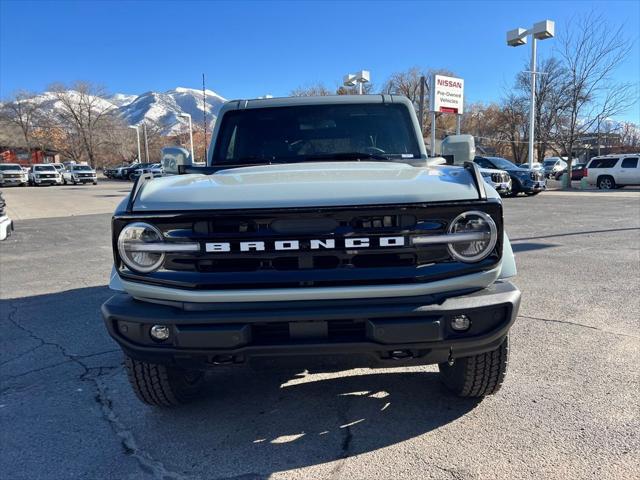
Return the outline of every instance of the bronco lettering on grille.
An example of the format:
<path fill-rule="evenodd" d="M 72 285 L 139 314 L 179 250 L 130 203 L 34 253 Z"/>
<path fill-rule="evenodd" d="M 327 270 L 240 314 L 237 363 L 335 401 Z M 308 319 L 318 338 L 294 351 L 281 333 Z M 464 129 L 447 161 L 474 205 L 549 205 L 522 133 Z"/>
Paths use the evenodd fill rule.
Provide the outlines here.
<path fill-rule="evenodd" d="M 310 239 L 306 241 L 294 240 L 262 241 L 218 242 L 206 243 L 205 248 L 206 252 L 215 253 L 219 253 L 237 251 L 241 252 L 260 251 L 288 251 L 311 250 L 333 250 L 337 248 L 354 249 L 377 247 L 383 248 L 404 247 L 406 243 L 404 236 L 393 236 L 389 237 L 376 237 L 372 238 L 368 237 L 346 238 L 337 243 L 335 239 Z"/>

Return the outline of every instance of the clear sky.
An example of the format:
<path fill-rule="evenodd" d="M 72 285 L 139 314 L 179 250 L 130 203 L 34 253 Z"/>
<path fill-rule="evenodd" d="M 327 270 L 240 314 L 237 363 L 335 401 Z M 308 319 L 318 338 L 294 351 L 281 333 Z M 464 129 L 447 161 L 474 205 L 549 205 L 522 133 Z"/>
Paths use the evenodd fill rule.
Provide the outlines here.
<path fill-rule="evenodd" d="M 505 31 L 519 26 L 526 28 L 545 18 L 556 20 L 556 33 L 566 30 L 574 15 L 593 11 L 603 14 L 612 25 L 626 24 L 626 32 L 635 42 L 633 54 L 618 72 L 618 80 L 640 83 L 640 1 L 546 1 L 350 2 L 259 2 L 127 1 L 39 2 L 0 0 L 0 98 L 20 89 L 42 91 L 53 81 L 87 80 L 105 85 L 112 93 L 139 94 L 150 90 L 163 91 L 179 86 L 199 88 L 204 71 L 208 88 L 227 98 L 253 97 L 268 94 L 287 95 L 293 88 L 319 82 L 334 88 L 345 73 L 362 69 L 370 69 L 373 83 L 380 88 L 390 73 L 414 66 L 449 69 L 465 79 L 467 100 L 488 102 L 497 99 L 512 85 L 515 74 L 524 68 L 531 48 L 510 48 L 505 45 Z M 552 53 L 554 39 L 539 43 L 539 51 L 544 57 Z M 640 122 L 640 104 L 620 118 Z"/>

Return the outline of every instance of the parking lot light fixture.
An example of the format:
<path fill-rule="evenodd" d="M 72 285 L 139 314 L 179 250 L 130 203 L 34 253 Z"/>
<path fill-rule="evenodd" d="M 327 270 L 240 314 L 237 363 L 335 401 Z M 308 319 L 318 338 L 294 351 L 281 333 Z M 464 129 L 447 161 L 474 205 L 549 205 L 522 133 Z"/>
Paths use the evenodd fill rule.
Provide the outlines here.
<path fill-rule="evenodd" d="M 177 117 L 188 118 L 189 125 L 190 141 L 190 148 L 192 160 L 192 162 L 195 161 L 194 152 L 193 137 L 192 118 L 190 114 L 186 113 L 181 113 L 177 115 L 179 116 Z"/>
<path fill-rule="evenodd" d="M 361 95 L 363 94 L 363 84 L 370 81 L 370 72 L 366 70 L 362 70 L 352 74 L 348 74 L 344 76 L 343 81 L 343 85 L 347 87 L 352 87 L 358 84 L 358 94 Z"/>
<path fill-rule="evenodd" d="M 137 125 L 133 125 L 128 127 L 136 130 L 137 142 L 137 158 L 138 162 L 141 162 L 141 151 L 140 136 L 139 127 Z"/>
<path fill-rule="evenodd" d="M 527 43 L 527 37 L 531 35 L 531 45 L 532 49 L 531 60 L 531 90 L 529 132 L 529 142 L 528 157 L 529 169 L 533 167 L 535 124 L 535 105 L 536 61 L 536 56 L 537 40 L 543 40 L 551 38 L 555 35 L 555 21 L 545 20 L 536 23 L 529 29 L 518 28 L 507 32 L 507 45 L 515 47 L 523 45 Z"/>

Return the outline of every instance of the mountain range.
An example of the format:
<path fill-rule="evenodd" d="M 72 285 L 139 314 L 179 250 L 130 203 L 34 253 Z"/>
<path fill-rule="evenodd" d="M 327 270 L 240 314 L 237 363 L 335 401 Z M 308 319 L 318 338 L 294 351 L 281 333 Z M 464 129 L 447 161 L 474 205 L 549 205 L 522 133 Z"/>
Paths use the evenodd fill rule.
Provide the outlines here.
<path fill-rule="evenodd" d="M 186 114 L 191 115 L 193 124 L 203 125 L 203 111 L 206 111 L 207 128 L 210 132 L 225 99 L 213 91 L 205 89 L 206 101 L 203 101 L 203 91 L 189 88 L 178 87 L 164 92 L 157 92 L 151 91 L 138 95 L 119 93 L 104 98 L 94 99 L 96 107 L 100 110 L 112 109 L 130 125 L 139 125 L 145 120 L 160 124 L 162 128 L 162 134 L 169 135 L 185 131 L 185 126 L 188 126 L 188 119 L 179 115 Z M 45 115 L 51 115 L 63 108 L 62 104 L 52 92 L 45 92 L 29 100 L 38 103 L 41 111 Z M 77 94 L 73 91 L 67 91 L 72 95 Z"/>
<path fill-rule="evenodd" d="M 162 93 L 150 91 L 137 96 L 119 93 L 112 96 L 107 99 L 116 107 L 124 120 L 131 125 L 137 125 L 146 120 L 158 123 L 163 126 L 163 133 L 167 135 L 181 131 L 183 125 L 188 125 L 188 119 L 178 115 L 183 114 L 191 114 L 192 122 L 202 125 L 203 119 L 203 111 L 206 111 L 207 129 L 210 130 L 225 99 L 212 90 L 205 90 L 205 96 L 201 90 L 179 87 Z"/>

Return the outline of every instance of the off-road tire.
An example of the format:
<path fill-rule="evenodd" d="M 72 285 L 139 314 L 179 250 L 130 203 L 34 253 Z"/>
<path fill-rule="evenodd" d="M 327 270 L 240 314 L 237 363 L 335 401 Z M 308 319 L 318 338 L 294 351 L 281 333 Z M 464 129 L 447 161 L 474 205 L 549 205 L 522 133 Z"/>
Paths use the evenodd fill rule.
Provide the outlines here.
<path fill-rule="evenodd" d="M 599 189 L 606 190 L 612 190 L 616 188 L 616 183 L 613 177 L 612 177 L 608 175 L 606 175 L 598 177 L 597 181 L 597 185 Z"/>
<path fill-rule="evenodd" d="M 125 365 L 129 381 L 137 397 L 143 402 L 153 406 L 170 407 L 188 403 L 198 396 L 204 383 L 204 372 L 190 371 L 168 366 L 138 361 L 125 355 Z"/>
<path fill-rule="evenodd" d="M 464 358 L 456 359 L 453 365 L 449 365 L 447 362 L 439 364 L 440 376 L 443 383 L 453 393 L 461 397 L 482 397 L 496 393 L 500 388 L 505 377 L 508 363 L 508 336 L 497 349 L 486 353 Z"/>

